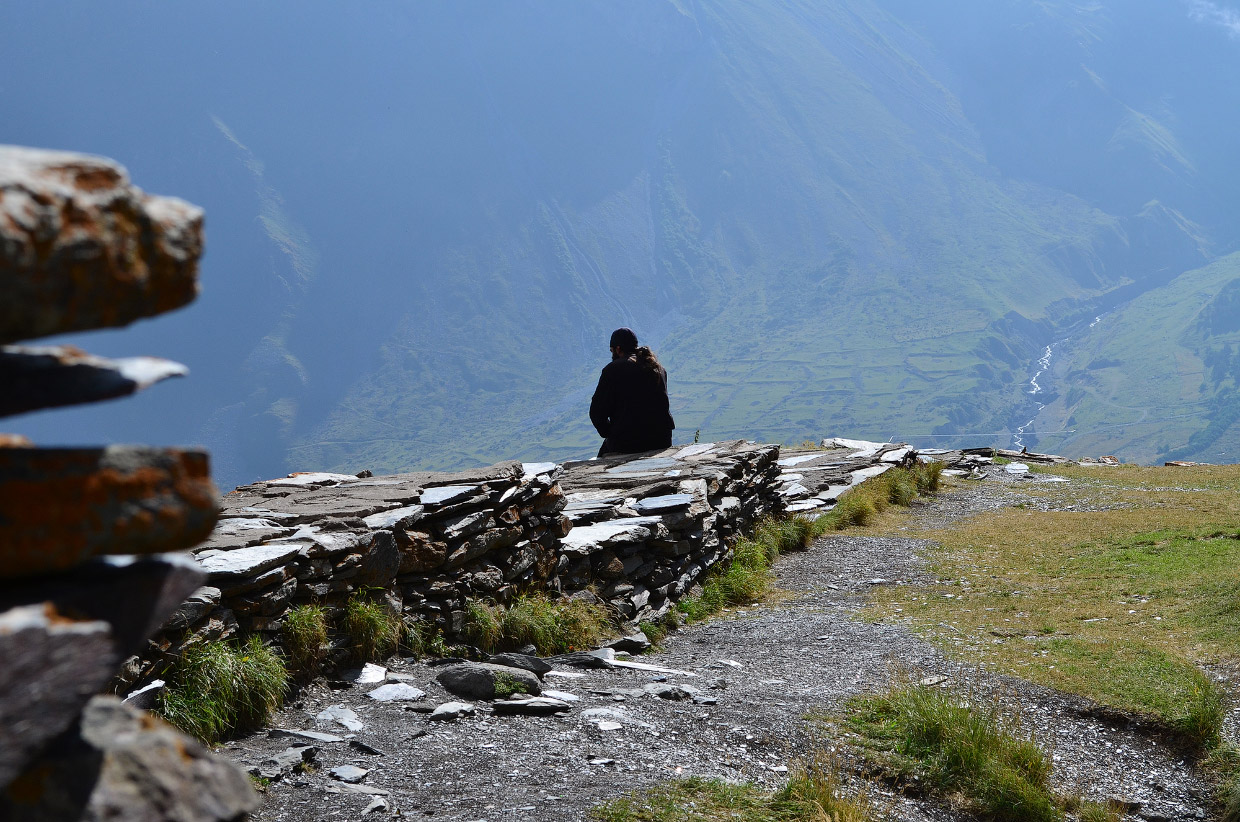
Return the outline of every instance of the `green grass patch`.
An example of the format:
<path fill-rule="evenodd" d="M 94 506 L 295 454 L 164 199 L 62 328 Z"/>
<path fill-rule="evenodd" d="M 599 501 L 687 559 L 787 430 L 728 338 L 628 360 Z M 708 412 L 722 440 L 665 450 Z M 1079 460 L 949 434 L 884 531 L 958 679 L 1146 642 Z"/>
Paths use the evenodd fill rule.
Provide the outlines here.
<path fill-rule="evenodd" d="M 575 600 L 553 600 L 541 595 L 521 596 L 508 607 L 471 599 L 466 605 L 466 621 L 464 634 L 482 651 L 510 650 L 532 643 L 540 655 L 557 654 L 596 646 L 614 631 L 607 610 L 600 606 Z"/>
<path fill-rule="evenodd" d="M 813 520 L 810 531 L 810 539 L 823 534 L 853 527 L 865 527 L 875 523 L 879 515 L 892 506 L 908 506 L 919 496 L 927 496 L 938 492 L 941 486 L 941 478 L 944 465 L 938 462 L 916 464 L 910 468 L 896 467 L 863 482 L 843 495 L 834 508 Z"/>
<path fill-rule="evenodd" d="M 652 645 L 652 649 L 658 648 L 667 636 L 679 629 L 681 622 L 680 613 L 674 609 L 669 609 L 660 619 L 640 623 L 640 628 Z"/>
<path fill-rule="evenodd" d="M 720 819 L 746 822 L 876 822 L 880 817 L 866 790 L 853 793 L 844 789 L 845 782 L 835 761 L 822 759 L 795 769 L 787 783 L 777 791 L 768 792 L 748 783 L 732 783 L 717 779 L 687 778 L 663 783 L 647 791 L 607 803 L 593 810 L 591 817 L 602 822 L 715 822 Z"/>
<path fill-rule="evenodd" d="M 229 735 L 258 727 L 282 704 L 288 685 L 288 676 L 282 657 L 255 635 L 242 645 L 219 642 L 202 643 L 187 650 L 173 665 L 167 674 L 168 685 L 156 705 L 156 712 L 172 724 L 210 745 Z"/>
<path fill-rule="evenodd" d="M 942 529 L 901 533 L 933 540 L 932 569 L 940 582 L 926 586 L 890 586 L 872 592 L 874 612 L 911 626 L 959 656 L 1049 687 L 1077 694 L 1158 725 L 1185 744 L 1206 751 L 1218 742 L 1226 693 L 1202 671 L 1205 664 L 1233 664 L 1240 655 L 1240 561 L 1240 469 L 1234 466 L 1187 468 L 1145 468 L 1133 465 L 1098 470 L 1058 466 L 1037 472 L 1065 476 L 1070 483 L 1024 483 L 1012 487 L 1031 505 L 983 513 Z"/>
<path fill-rule="evenodd" d="M 281 643 L 293 671 L 304 676 L 311 676 L 316 673 L 328 650 L 328 621 L 325 608 L 314 604 L 305 604 L 288 610 L 281 620 Z"/>
<path fill-rule="evenodd" d="M 759 542 L 754 539 L 743 538 L 734 545 L 732 560 L 724 569 L 709 571 L 698 595 L 685 597 L 677 603 L 676 608 L 691 623 L 710 617 L 728 607 L 755 603 L 765 598 L 773 585 L 774 577 L 770 567 L 779 554 L 779 547 L 777 542 Z"/>
<path fill-rule="evenodd" d="M 1004 720 L 996 708 L 982 708 L 945 690 L 923 686 L 899 684 L 882 694 L 853 697 L 847 704 L 846 725 L 860 736 L 868 755 L 898 777 L 915 778 L 943 795 L 962 795 L 974 813 L 997 822 L 1056 822 L 1064 818 L 1060 799 L 1051 791 L 1048 781 L 1051 767 L 1049 758 L 1014 723 Z"/>
<path fill-rule="evenodd" d="M 406 626 L 400 614 L 394 612 L 382 602 L 373 599 L 360 591 L 352 595 L 346 605 L 342 627 L 349 640 L 352 651 L 360 661 L 380 661 L 395 654 L 406 636 Z"/>

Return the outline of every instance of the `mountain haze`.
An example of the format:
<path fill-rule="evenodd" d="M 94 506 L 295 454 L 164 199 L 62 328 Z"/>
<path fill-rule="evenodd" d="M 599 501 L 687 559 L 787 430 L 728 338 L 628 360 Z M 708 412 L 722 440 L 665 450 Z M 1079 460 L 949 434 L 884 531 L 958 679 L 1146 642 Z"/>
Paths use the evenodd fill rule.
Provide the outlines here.
<path fill-rule="evenodd" d="M 579 2 L 539 0 L 518 5 L 473 3 L 388 5 L 357 16 L 325 3 L 75 6 L 67 24 L 52 23 L 61 3 L 0 10 L 1 66 L 20 81 L 0 87 L 0 100 L 13 115 L 0 140 L 105 153 L 127 164 L 139 186 L 199 202 L 209 214 L 203 298 L 194 308 L 125 332 L 79 340 L 101 354 L 168 352 L 191 365 L 193 378 L 135 400 L 126 411 L 63 412 L 21 422 L 37 439 L 159 439 L 206 442 L 225 486 L 291 470 L 449 468 L 510 458 L 561 458 L 593 452 L 598 443 L 584 413 L 613 327 L 629 324 L 658 351 L 668 369 L 678 440 L 744 437 L 794 442 L 831 433 L 933 444 L 1009 444 L 1013 431 L 1047 406 L 1024 440 L 1064 427 L 1072 411 L 1061 401 L 1090 369 L 1054 362 L 1043 396 L 1027 394 L 1044 346 L 1085 351 L 1094 317 L 1138 304 L 1187 306 L 1179 277 L 1236 248 L 1236 163 L 1227 138 L 1240 112 L 1234 84 L 1240 47 L 1205 3 L 933 2 Z M 1108 402 L 1121 403 L 1149 375 L 1131 349 L 1168 350 L 1175 340 L 1120 336 Z M 1163 449 L 1133 445 L 1133 459 L 1187 448 L 1195 432 L 1225 424 L 1207 404 L 1148 435 Z M 1217 328 L 1230 328 L 1240 301 L 1216 301 Z M 33 68 L 50 48 L 65 52 L 62 64 L 39 75 Z M 1076 426 L 1110 424 L 1109 410 L 1077 412 Z"/>

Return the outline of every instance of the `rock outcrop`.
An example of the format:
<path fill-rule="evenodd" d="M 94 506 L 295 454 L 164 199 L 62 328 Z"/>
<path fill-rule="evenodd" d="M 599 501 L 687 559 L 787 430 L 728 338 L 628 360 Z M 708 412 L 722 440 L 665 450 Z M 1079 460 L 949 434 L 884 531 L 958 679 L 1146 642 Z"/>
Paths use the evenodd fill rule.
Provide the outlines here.
<path fill-rule="evenodd" d="M 21 438 L 0 434 L 0 668 L 0 818 L 49 820 L 118 819 L 235 820 L 256 807 L 257 799 L 244 774 L 161 721 L 99 694 L 114 676 L 122 660 L 138 652 L 205 580 L 204 572 L 182 551 L 208 535 L 217 521 L 217 498 L 204 452 L 143 447 L 37 448 Z M 0 146 L 0 384 L 0 416 L 122 396 L 186 371 L 175 363 L 146 357 L 111 361 L 70 348 L 3 345 L 22 339 L 123 324 L 184 305 L 196 296 L 202 211 L 178 200 L 147 196 L 130 185 L 123 168 L 103 158 Z"/>

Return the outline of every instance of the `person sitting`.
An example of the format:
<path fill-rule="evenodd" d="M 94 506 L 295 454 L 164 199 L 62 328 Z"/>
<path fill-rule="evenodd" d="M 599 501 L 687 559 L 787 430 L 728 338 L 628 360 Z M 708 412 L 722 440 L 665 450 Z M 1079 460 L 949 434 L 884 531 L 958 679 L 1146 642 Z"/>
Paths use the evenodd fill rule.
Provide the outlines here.
<path fill-rule="evenodd" d="M 649 347 L 639 346 L 636 334 L 630 328 L 620 328 L 613 332 L 610 341 L 612 360 L 602 370 L 590 407 L 590 418 L 599 435 L 605 439 L 597 456 L 634 453 L 669 448 L 674 427 L 667 390 L 667 373 Z"/>

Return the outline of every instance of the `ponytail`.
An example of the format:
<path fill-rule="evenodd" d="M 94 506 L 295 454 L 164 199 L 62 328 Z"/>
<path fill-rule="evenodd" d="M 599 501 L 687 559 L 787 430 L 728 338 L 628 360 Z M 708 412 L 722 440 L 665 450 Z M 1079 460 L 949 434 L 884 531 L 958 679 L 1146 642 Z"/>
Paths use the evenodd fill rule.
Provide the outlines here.
<path fill-rule="evenodd" d="M 636 349 L 635 354 L 636 362 L 645 369 L 652 371 L 658 371 L 661 367 L 659 362 L 654 352 L 648 346 L 641 346 Z"/>

